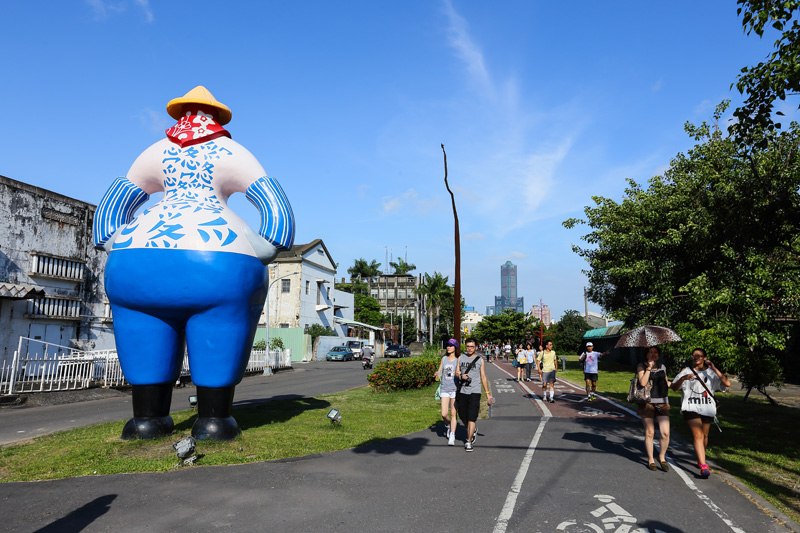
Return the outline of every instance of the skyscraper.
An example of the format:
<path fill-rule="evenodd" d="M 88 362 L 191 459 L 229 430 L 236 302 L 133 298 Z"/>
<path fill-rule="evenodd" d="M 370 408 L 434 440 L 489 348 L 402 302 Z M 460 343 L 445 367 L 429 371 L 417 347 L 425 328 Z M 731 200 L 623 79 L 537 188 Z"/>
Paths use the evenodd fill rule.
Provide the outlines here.
<path fill-rule="evenodd" d="M 495 297 L 495 313 L 499 314 L 505 309 L 510 309 L 519 312 L 525 312 L 524 307 L 524 297 L 518 297 L 517 292 L 517 266 L 509 261 L 501 265 L 501 295 Z"/>

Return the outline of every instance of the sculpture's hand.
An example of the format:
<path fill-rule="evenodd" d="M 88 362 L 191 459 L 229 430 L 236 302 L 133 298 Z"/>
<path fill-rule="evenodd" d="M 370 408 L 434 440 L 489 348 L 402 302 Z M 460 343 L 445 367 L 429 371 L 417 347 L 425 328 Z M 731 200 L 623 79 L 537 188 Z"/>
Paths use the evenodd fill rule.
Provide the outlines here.
<path fill-rule="evenodd" d="M 247 224 L 244 224 L 243 231 L 245 237 L 253 249 L 258 259 L 265 265 L 271 263 L 276 257 L 278 252 L 277 248 L 250 228 Z"/>

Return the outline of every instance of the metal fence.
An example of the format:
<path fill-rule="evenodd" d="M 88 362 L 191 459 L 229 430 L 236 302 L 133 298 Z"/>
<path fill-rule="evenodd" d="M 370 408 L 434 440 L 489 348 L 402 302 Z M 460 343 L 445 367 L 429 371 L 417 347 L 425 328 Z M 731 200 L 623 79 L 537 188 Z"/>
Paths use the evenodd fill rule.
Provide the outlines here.
<path fill-rule="evenodd" d="M 126 385 L 116 350 L 96 351 L 83 351 L 28 338 L 21 337 L 11 363 L 3 362 L 0 366 L 0 394 L 12 394 L 34 392 L 59 391 L 81 389 L 93 386 L 112 387 Z M 292 367 L 291 350 L 252 351 L 246 370 L 247 373 L 262 372 L 267 368 L 274 370 Z M 188 358 L 185 354 L 180 376 L 190 376 Z"/>

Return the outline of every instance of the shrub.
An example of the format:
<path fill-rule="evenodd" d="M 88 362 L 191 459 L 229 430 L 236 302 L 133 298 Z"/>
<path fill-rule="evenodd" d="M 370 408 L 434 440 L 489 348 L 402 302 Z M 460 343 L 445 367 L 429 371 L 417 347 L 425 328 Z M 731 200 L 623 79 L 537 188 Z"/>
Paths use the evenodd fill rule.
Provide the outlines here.
<path fill-rule="evenodd" d="M 284 342 L 283 344 L 283 339 L 279 337 L 272 337 L 270 340 L 270 350 L 281 350 L 285 349 Z"/>
<path fill-rule="evenodd" d="M 435 373 L 438 368 L 438 360 L 426 358 L 408 358 L 381 362 L 376 366 L 374 371 L 367 377 L 369 384 L 375 392 L 390 392 L 421 388 L 433 383 Z"/>
<path fill-rule="evenodd" d="M 253 346 L 253 350 L 260 351 L 262 351 L 266 350 L 266 341 L 265 339 L 261 339 L 259 340 L 254 342 Z"/>

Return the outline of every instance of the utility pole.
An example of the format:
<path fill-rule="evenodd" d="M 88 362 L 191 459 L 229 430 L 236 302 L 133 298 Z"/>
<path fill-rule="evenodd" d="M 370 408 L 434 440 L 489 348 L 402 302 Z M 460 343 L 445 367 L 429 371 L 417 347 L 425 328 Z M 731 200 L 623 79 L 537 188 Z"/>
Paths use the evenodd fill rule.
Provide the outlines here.
<path fill-rule="evenodd" d="M 455 262 L 454 301 L 454 334 L 457 341 L 461 344 L 461 288 L 460 265 L 460 243 L 459 224 L 454 195 L 449 186 L 448 181 L 448 177 L 445 146 L 441 143 L 444 159 L 444 170 L 445 172 L 444 179 L 446 187 L 451 197 L 454 219 Z"/>

